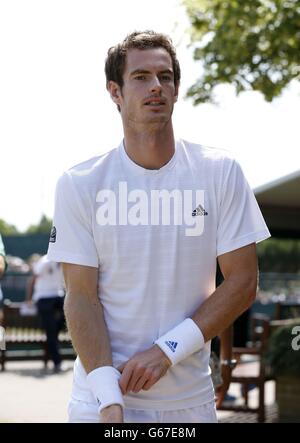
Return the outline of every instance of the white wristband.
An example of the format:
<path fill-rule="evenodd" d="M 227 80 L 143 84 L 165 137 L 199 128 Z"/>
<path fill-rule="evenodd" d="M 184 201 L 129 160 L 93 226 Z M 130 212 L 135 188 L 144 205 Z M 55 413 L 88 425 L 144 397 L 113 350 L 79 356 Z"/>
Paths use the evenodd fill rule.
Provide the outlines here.
<path fill-rule="evenodd" d="M 118 382 L 121 375 L 118 370 L 111 366 L 103 366 L 96 369 L 90 372 L 87 376 L 87 382 L 89 387 L 93 393 L 95 397 L 99 407 L 99 413 L 105 408 L 113 404 L 118 404 L 124 407 L 123 397 Z"/>
<path fill-rule="evenodd" d="M 173 366 L 174 365 L 204 347 L 204 339 L 203 335 L 201 331 L 192 319 L 188 318 L 181 323 L 177 326 L 159 338 L 155 342 L 171 361 Z"/>

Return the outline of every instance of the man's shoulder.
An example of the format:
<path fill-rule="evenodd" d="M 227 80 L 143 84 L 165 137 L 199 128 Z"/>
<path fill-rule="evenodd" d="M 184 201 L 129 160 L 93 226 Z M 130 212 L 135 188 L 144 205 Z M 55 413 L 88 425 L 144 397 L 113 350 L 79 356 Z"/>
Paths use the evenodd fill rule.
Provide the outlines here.
<path fill-rule="evenodd" d="M 93 184 L 106 174 L 107 174 L 109 170 L 115 166 L 116 162 L 117 148 L 115 148 L 105 153 L 91 158 L 75 165 L 66 170 L 60 177 L 58 181 L 58 186 L 61 187 L 67 186 L 66 187 L 72 183 L 77 187 L 76 185 L 80 186 L 93 186 Z"/>
<path fill-rule="evenodd" d="M 213 147 L 198 143 L 185 140 L 186 139 L 181 139 L 182 142 L 188 155 L 200 160 L 203 161 L 222 162 L 226 161 L 231 162 L 235 160 L 232 154 L 228 149 L 216 147 Z"/>
<path fill-rule="evenodd" d="M 100 155 L 95 156 L 89 159 L 79 163 L 69 168 L 66 173 L 72 176 L 87 176 L 95 171 L 99 172 L 99 169 L 107 167 L 107 164 L 114 161 L 117 150 L 117 147 L 111 150 Z"/>

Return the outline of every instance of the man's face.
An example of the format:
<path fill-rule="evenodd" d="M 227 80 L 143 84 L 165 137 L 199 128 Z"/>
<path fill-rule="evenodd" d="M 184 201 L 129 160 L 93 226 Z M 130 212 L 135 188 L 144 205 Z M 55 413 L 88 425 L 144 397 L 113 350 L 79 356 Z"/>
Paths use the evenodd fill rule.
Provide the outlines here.
<path fill-rule="evenodd" d="M 165 124 L 170 121 L 173 110 L 174 103 L 177 101 L 178 89 L 174 84 L 174 75 L 171 56 L 164 48 L 155 48 L 143 50 L 135 49 L 128 50 L 125 69 L 123 76 L 123 86 L 121 92 L 119 88 L 118 103 L 120 106 L 123 123 L 132 127 L 140 124 L 148 126 L 160 124 Z"/>

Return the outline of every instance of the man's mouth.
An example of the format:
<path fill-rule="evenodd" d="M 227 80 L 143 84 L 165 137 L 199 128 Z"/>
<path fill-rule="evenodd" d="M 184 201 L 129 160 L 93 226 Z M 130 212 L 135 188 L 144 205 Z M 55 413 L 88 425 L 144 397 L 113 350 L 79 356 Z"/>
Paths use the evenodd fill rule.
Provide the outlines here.
<path fill-rule="evenodd" d="M 164 101 L 154 100 L 150 100 L 144 103 L 145 106 L 153 106 L 157 107 L 165 105 L 165 102 Z"/>

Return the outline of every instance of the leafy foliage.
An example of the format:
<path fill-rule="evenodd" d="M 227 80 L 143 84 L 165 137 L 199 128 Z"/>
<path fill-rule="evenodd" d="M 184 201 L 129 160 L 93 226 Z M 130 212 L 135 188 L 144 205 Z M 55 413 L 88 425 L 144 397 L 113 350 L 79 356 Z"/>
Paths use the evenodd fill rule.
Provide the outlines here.
<path fill-rule="evenodd" d="M 45 215 L 43 215 L 40 220 L 39 224 L 35 225 L 31 225 L 26 231 L 25 233 L 28 234 L 50 234 L 51 229 L 52 225 L 52 220 Z"/>
<path fill-rule="evenodd" d="M 203 67 L 203 74 L 189 90 L 187 95 L 193 98 L 194 104 L 206 102 L 213 102 L 213 91 L 215 86 L 226 83 L 233 84 L 237 93 L 248 90 L 260 91 L 269 102 L 280 95 L 283 89 L 294 79 L 300 79 L 300 0 L 183 0 L 191 25 L 190 35 L 191 43 L 194 48 L 194 60 L 201 60 Z"/>
<path fill-rule="evenodd" d="M 0 234 L 5 235 L 14 235 L 19 234 L 18 230 L 17 229 L 14 225 L 9 224 L 2 219 L 0 219 Z"/>
<path fill-rule="evenodd" d="M 300 240 L 284 239 L 272 239 L 272 238 L 260 243 L 257 246 L 257 251 L 259 262 L 259 267 L 261 272 L 277 272 L 300 273 Z"/>
<path fill-rule="evenodd" d="M 300 349 L 296 350 L 292 348 L 292 341 L 295 336 L 292 332 L 295 326 L 300 326 L 300 318 L 294 320 L 293 324 L 290 324 L 279 327 L 271 336 L 269 343 L 268 350 L 266 354 L 266 359 L 271 368 L 273 375 L 291 375 L 299 377 L 300 371 Z"/>

